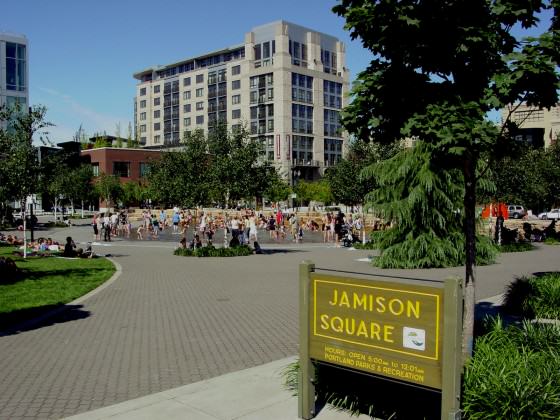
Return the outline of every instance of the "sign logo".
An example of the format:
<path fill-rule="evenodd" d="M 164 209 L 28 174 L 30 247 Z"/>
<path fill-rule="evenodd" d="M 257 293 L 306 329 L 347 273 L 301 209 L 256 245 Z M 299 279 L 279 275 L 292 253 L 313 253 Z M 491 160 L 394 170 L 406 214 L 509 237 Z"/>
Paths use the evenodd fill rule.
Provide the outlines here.
<path fill-rule="evenodd" d="M 425 330 L 421 329 L 407 327 L 403 327 L 403 347 L 418 350 L 424 351 L 426 342 L 425 337 Z"/>

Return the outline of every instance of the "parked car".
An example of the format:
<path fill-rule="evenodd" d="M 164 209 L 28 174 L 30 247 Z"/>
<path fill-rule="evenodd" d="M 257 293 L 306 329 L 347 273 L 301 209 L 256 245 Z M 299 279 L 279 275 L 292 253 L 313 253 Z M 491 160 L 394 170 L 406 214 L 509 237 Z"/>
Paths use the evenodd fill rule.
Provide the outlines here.
<path fill-rule="evenodd" d="M 559 220 L 560 218 L 560 209 L 558 208 L 554 208 L 547 212 L 540 213 L 538 216 L 539 219 L 546 220 Z"/>
<path fill-rule="evenodd" d="M 527 213 L 523 206 L 519 205 L 509 205 L 507 206 L 508 210 L 508 216 L 509 218 L 518 219 L 523 218 Z"/>

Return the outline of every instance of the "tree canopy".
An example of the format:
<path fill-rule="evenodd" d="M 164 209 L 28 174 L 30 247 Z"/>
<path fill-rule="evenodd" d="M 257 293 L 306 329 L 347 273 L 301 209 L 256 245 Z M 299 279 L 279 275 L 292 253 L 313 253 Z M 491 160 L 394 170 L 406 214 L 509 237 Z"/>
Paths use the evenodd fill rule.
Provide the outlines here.
<path fill-rule="evenodd" d="M 147 179 L 149 184 L 149 196 L 157 202 L 188 207 L 194 207 L 202 205 L 233 205 L 242 200 L 251 201 L 256 197 L 266 196 L 269 200 L 285 199 L 289 192 L 289 188 L 273 166 L 262 158 L 262 145 L 257 139 L 251 138 L 245 130 L 229 131 L 225 125 L 219 125 L 206 136 L 203 131 L 198 130 L 185 136 L 180 149 L 164 153 L 161 159 L 152 163 Z"/>
<path fill-rule="evenodd" d="M 502 145 L 510 141 L 508 128 L 515 127 L 514 121 L 506 121 L 501 129 L 486 119 L 487 112 L 522 102 L 535 107 L 549 107 L 557 103 L 559 82 L 557 70 L 560 51 L 559 1 L 513 0 L 403 0 L 398 2 L 382 0 L 342 0 L 333 10 L 346 19 L 346 26 L 354 40 L 359 38 L 373 56 L 367 69 L 360 73 L 353 89 L 353 100 L 343 116 L 343 123 L 348 130 L 364 140 L 387 143 L 406 136 L 420 138 L 427 146 L 431 161 L 438 162 L 434 170 L 461 171 L 463 186 L 462 224 L 465 240 L 465 290 L 464 357 L 472 352 L 472 331 L 474 320 L 474 271 L 476 247 L 475 215 L 477 172 L 481 156 L 492 158 Z M 512 27 L 531 28 L 538 23 L 538 13 L 546 9 L 553 9 L 555 14 L 547 31 L 538 37 L 520 39 L 513 34 Z M 419 160 L 417 170 L 423 164 Z"/>

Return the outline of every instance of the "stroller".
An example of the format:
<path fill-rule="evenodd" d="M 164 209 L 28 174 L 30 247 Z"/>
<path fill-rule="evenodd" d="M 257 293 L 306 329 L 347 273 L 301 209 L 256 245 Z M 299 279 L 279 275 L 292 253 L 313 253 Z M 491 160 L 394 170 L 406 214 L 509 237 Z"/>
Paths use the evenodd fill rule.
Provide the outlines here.
<path fill-rule="evenodd" d="M 344 224 L 342 228 L 341 234 L 342 236 L 342 242 L 341 242 L 343 247 L 352 247 L 353 244 L 360 241 L 359 237 L 352 232 L 352 228 L 349 224 Z"/>

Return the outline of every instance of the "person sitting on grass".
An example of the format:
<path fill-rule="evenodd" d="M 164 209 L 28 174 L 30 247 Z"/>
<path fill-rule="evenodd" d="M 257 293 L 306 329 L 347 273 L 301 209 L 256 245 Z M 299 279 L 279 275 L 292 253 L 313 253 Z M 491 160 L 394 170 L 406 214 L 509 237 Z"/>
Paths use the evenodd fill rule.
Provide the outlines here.
<path fill-rule="evenodd" d="M 76 246 L 72 238 L 70 236 L 66 238 L 66 242 L 63 253 L 63 256 L 66 257 L 72 258 L 82 256 L 80 255 L 84 252 L 81 248 L 76 248 Z"/>

